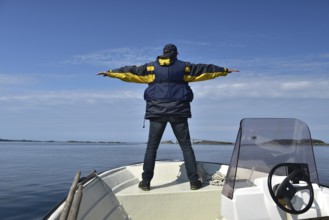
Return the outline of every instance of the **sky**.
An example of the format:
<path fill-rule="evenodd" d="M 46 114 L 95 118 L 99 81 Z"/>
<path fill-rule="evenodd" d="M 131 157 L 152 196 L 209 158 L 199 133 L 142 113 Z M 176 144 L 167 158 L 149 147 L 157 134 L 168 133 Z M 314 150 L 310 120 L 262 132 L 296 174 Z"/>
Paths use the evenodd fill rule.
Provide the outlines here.
<path fill-rule="evenodd" d="M 241 118 L 297 118 L 307 123 L 313 138 L 329 142 L 329 12 L 329 0 L 292 0 L 254 1 L 236 0 L 232 1 L 216 0 L 190 1 L 169 0 L 162 2 L 147 0 L 122 0 L 118 1 L 96 0 L 59 0 L 55 1 L 37 0 L 0 0 L 0 135 L 1 139 L 108 141 L 147 141 L 149 121 L 143 129 L 145 109 L 143 93 L 147 85 L 123 82 L 113 78 L 98 76 L 96 73 L 128 65 L 141 65 L 155 60 L 156 56 L 160 55 L 165 44 L 172 43 L 177 46 L 180 60 L 196 63 L 215 64 L 222 67 L 239 69 L 240 73 L 234 73 L 208 81 L 191 83 L 195 97 L 192 103 L 192 117 L 189 121 L 191 138 L 235 142 Z M 169 124 L 162 140 L 175 140 Z"/>

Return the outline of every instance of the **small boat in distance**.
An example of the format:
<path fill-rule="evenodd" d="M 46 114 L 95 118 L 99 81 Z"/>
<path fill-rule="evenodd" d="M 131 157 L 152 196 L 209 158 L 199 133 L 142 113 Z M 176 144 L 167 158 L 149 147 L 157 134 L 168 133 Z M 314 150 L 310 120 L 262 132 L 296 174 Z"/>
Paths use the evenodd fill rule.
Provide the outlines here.
<path fill-rule="evenodd" d="M 199 176 L 203 183 L 203 187 L 198 190 L 190 190 L 189 183 L 183 161 L 157 161 L 150 191 L 143 191 L 138 188 L 143 164 L 134 164 L 113 169 L 100 173 L 93 173 L 89 176 L 78 181 L 80 175 L 77 175 L 67 198 L 51 211 L 44 219 L 50 220 L 65 219 L 74 219 L 143 220 L 217 220 L 221 219 L 232 220 L 261 219 L 329 219 L 329 186 L 320 185 L 309 128 L 305 123 L 297 119 L 253 118 L 241 120 L 240 126 L 231 159 L 230 164 L 203 162 L 198 162 L 198 170 Z"/>

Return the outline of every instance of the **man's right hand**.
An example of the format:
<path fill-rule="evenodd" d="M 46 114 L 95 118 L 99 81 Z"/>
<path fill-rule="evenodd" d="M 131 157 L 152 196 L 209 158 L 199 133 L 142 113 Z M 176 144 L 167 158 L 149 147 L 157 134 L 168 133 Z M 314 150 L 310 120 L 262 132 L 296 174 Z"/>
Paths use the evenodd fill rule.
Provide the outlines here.
<path fill-rule="evenodd" d="M 107 77 L 107 72 L 100 72 L 96 75 L 101 75 L 105 77 L 106 75 Z"/>

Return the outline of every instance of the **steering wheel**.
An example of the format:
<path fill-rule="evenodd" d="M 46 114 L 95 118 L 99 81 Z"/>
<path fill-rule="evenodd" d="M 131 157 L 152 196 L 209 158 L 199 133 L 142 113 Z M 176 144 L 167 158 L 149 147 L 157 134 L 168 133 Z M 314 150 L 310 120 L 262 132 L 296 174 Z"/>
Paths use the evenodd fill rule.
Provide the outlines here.
<path fill-rule="evenodd" d="M 283 210 L 288 213 L 293 214 L 301 214 L 309 210 L 313 203 L 314 199 L 314 193 L 312 185 L 307 164 L 299 163 L 282 163 L 273 167 L 270 172 L 268 178 L 268 188 L 271 196 L 275 203 Z M 302 209 L 296 210 L 292 203 L 292 200 L 297 192 L 302 190 L 308 190 L 309 194 L 309 199 L 306 206 Z M 282 182 L 272 187 L 272 181 L 273 175 L 280 167 L 285 167 L 288 174 Z M 307 184 L 304 186 L 298 186 L 299 181 L 305 182 Z"/>

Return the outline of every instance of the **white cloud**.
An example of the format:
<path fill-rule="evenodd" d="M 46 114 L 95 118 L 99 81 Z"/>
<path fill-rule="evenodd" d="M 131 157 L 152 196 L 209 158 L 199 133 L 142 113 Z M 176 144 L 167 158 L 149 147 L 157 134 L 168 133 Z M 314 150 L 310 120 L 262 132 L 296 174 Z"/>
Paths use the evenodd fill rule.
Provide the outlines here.
<path fill-rule="evenodd" d="M 234 59 L 224 59 L 221 57 L 207 57 L 207 53 L 203 55 L 195 52 L 196 49 L 189 46 L 193 44 L 196 48 L 201 47 L 204 49 L 212 49 L 219 46 L 200 41 L 200 42 L 181 41 L 180 43 L 183 51 L 190 51 L 189 59 L 192 61 L 195 60 L 207 60 L 208 62 L 228 67 L 240 69 L 241 74 L 258 74 L 261 78 L 262 76 L 285 75 L 294 75 L 298 77 L 302 75 L 308 75 L 313 76 L 318 75 L 327 76 L 329 69 L 329 55 L 325 53 L 319 54 L 304 54 L 292 56 L 264 57 L 246 57 Z M 156 56 L 160 54 L 162 49 L 161 47 L 144 47 L 142 48 L 116 48 L 97 51 L 90 53 L 77 55 L 68 60 L 63 62 L 66 64 L 86 64 L 104 67 L 112 69 L 115 68 L 128 65 L 140 65 L 154 60 Z"/>
<path fill-rule="evenodd" d="M 206 100 L 214 100 L 259 98 L 264 99 L 278 98 L 283 99 L 329 99 L 329 79 L 323 78 L 314 78 L 306 76 L 296 79 L 292 76 L 280 76 L 259 78 L 238 73 L 223 77 L 209 81 L 190 84 L 195 94 L 195 99 Z M 78 104 L 97 105 L 102 103 L 131 102 L 137 100 L 143 103 L 143 95 L 144 87 L 131 87 L 123 83 L 124 87 L 119 90 L 106 89 L 102 90 L 72 90 L 32 91 L 26 90 L 23 92 L 18 93 L 13 90 L 10 92 L 4 92 L 0 93 L 0 102 L 4 108 L 9 105 L 19 108 L 35 108 L 39 106 L 58 106 L 62 105 L 71 106 Z"/>
<path fill-rule="evenodd" d="M 281 83 L 281 88 L 285 90 L 299 90 L 308 89 L 312 89 L 316 86 L 314 86 L 314 81 L 313 83 L 309 81 L 295 81 L 293 82 L 287 82 Z"/>
<path fill-rule="evenodd" d="M 158 54 L 159 48 L 151 48 L 150 47 L 146 48 L 139 49 L 133 48 L 117 48 L 98 51 L 92 53 L 73 56 L 70 60 L 62 62 L 68 64 L 88 64 L 113 68 L 129 65 L 138 65 L 143 64 L 150 61 L 154 59 L 154 57 Z"/>
<path fill-rule="evenodd" d="M 309 54 L 305 55 L 288 56 L 278 57 L 255 57 L 240 59 L 229 60 L 225 61 L 228 65 L 232 65 L 236 67 L 236 68 L 240 68 L 242 72 L 247 71 L 251 71 L 253 72 L 267 75 L 272 74 L 279 74 L 298 75 L 296 76 L 307 74 L 311 76 L 322 74 L 328 75 L 329 69 L 329 58 L 328 54 Z"/>
<path fill-rule="evenodd" d="M 35 82 L 35 79 L 32 77 L 27 75 L 15 74 L 1 74 L 0 72 L 0 85 L 8 85 L 21 84 L 25 84 L 33 82 Z"/>
<path fill-rule="evenodd" d="M 111 104 L 118 105 L 115 103 L 121 103 L 133 102 L 137 100 L 143 101 L 139 91 L 127 90 L 123 90 L 114 92 L 102 91 L 52 91 L 26 92 L 23 94 L 14 94 L 0 95 L 0 102 L 4 109 L 17 112 L 19 111 L 23 111 L 27 109 L 47 109 L 56 107 L 57 108 L 64 108 L 69 106 L 73 107 L 78 106 L 95 106 L 105 104 Z"/>
<path fill-rule="evenodd" d="M 318 99 L 329 99 L 329 79 L 323 78 L 315 78 L 306 76 L 295 79 L 297 77 L 289 76 L 278 76 L 258 78 L 251 76 L 244 75 L 239 78 L 238 73 L 233 77 L 229 76 L 223 78 L 196 84 L 190 84 L 195 91 L 195 97 L 203 99 L 216 99 L 237 98 L 235 99 L 244 98 L 272 98 L 295 99 L 303 99 L 307 98 Z"/>

